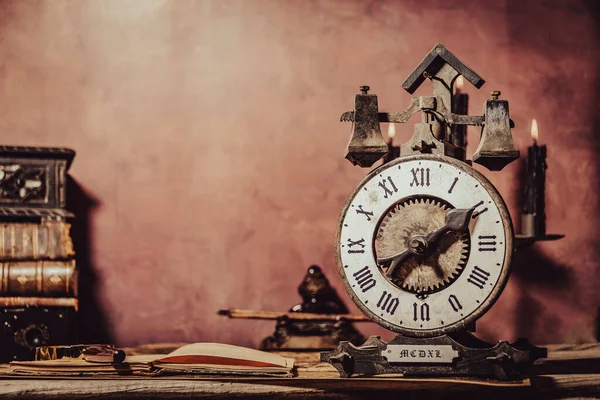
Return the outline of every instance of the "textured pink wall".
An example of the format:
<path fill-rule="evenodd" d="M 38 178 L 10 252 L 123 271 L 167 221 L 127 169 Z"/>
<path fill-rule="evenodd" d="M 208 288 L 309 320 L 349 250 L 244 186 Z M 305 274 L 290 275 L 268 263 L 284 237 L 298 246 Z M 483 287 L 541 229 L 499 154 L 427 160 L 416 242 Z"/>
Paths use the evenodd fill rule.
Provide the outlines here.
<path fill-rule="evenodd" d="M 510 102 L 516 143 L 523 151 L 528 144 L 528 123 L 537 117 L 542 142 L 549 144 L 548 203 L 549 230 L 568 234 L 564 241 L 544 244 L 518 255 L 513 278 L 498 304 L 477 326 L 483 337 L 511 339 L 523 334 L 541 342 L 592 340 L 599 299 L 597 264 L 598 185 L 599 167 L 597 161 L 599 117 L 598 14 L 582 1 L 460 1 L 456 0 L 368 1 L 268 1 L 264 0 L 166 1 L 32 1 L 0 0 L 0 141 L 5 144 L 67 146 L 78 151 L 71 173 L 93 206 L 89 216 L 89 231 L 77 230 L 85 257 L 85 284 L 83 312 L 98 311 L 114 341 L 123 345 L 154 341 L 218 341 L 254 345 L 273 330 L 273 323 L 233 321 L 216 317 L 216 310 L 230 306 L 281 311 L 297 302 L 296 286 L 310 263 L 321 264 L 335 286 L 342 290 L 334 264 L 332 243 L 339 210 L 349 192 L 367 171 L 353 167 L 342 157 L 350 126 L 337 122 L 341 112 L 350 109 L 358 85 L 368 83 L 379 96 L 380 109 L 401 110 L 411 97 L 400 88 L 403 80 L 437 41 L 443 43 L 488 81 L 481 91 L 470 88 L 472 112 L 477 112 L 492 89 L 499 89 Z M 511 166 L 501 173 L 486 173 L 506 198 L 517 223 L 520 164 Z M 408 139 L 411 127 L 398 127 L 398 142 Z M 474 129 L 469 137 L 473 148 L 478 140 Z M 383 330 L 364 326 L 366 334 Z"/>

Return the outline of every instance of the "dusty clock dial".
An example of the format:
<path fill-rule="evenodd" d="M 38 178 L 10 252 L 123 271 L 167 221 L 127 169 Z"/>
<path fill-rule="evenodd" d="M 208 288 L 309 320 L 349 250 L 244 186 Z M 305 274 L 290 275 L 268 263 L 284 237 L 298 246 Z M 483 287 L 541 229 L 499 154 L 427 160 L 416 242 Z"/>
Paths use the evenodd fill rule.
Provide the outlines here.
<path fill-rule="evenodd" d="M 397 159 L 378 168 L 365 177 L 349 197 L 342 211 L 338 226 L 336 253 L 339 268 L 346 288 L 359 308 L 373 320 L 388 329 L 408 336 L 427 337 L 459 330 L 477 319 L 487 311 L 499 296 L 508 278 L 512 248 L 512 225 L 507 209 L 497 191 L 484 176 L 464 163 L 447 157 L 430 155 L 417 155 Z"/>
<path fill-rule="evenodd" d="M 450 229 L 439 231 L 446 226 L 446 220 L 451 210 L 455 210 L 449 203 L 441 199 L 429 196 L 417 196 L 404 199 L 392 206 L 383 216 L 377 230 L 375 241 L 375 251 L 378 265 L 384 272 L 386 278 L 403 290 L 424 296 L 443 289 L 456 280 L 466 267 L 470 246 L 470 237 L 466 229 L 454 230 Z M 432 239 L 437 232 L 435 243 Z"/>

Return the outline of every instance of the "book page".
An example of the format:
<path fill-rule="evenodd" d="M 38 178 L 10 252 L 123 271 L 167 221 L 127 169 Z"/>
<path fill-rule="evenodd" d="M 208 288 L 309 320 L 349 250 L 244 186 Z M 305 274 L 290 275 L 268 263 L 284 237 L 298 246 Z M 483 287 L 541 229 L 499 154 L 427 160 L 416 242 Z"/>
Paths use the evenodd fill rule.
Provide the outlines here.
<path fill-rule="evenodd" d="M 188 364 L 221 365 L 236 366 L 259 367 L 257 368 L 270 367 L 289 368 L 290 361 L 278 355 L 261 351 L 238 346 L 215 343 L 196 343 L 184 346 L 156 360 L 155 363 Z M 290 364 L 293 366 L 293 359 Z"/>

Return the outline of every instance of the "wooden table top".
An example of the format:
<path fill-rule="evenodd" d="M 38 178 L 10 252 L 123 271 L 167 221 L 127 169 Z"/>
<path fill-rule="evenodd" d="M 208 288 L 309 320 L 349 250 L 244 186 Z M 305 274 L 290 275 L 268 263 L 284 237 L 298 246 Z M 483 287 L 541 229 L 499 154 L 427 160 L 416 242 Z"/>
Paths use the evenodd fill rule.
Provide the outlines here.
<path fill-rule="evenodd" d="M 297 376 L 293 378 L 239 378 L 228 377 L 212 378 L 199 376 L 156 377 L 48 378 L 3 378 L 0 384 L 0 398 L 19 397 L 53 399 L 98 398 L 200 398 L 204 397 L 235 398 L 306 398 L 389 399 L 393 398 L 412 399 L 480 398 L 491 399 L 555 399 L 600 398 L 600 343 L 579 345 L 548 345 L 549 358 L 536 362 L 528 379 L 515 382 L 499 382 L 452 378 L 369 378 L 355 377 L 347 379 L 340 378 L 334 368 L 318 361 L 318 353 L 281 353 L 296 358 Z M 155 345 L 144 349 L 156 350 Z"/>

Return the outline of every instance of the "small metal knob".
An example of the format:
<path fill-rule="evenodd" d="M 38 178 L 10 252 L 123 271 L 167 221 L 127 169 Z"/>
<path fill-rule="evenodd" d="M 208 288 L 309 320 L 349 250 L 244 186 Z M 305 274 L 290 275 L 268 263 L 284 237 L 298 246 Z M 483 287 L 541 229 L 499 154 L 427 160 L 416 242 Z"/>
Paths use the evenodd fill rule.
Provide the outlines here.
<path fill-rule="evenodd" d="M 365 85 L 364 86 L 360 86 L 359 88 L 362 94 L 368 94 L 368 92 L 370 89 L 370 87 Z"/>
<path fill-rule="evenodd" d="M 497 90 L 495 90 L 491 92 L 491 95 L 493 100 L 498 100 L 498 99 L 501 94 L 501 92 Z"/>
<path fill-rule="evenodd" d="M 409 246 L 415 254 L 424 254 L 427 248 L 427 243 L 423 237 L 419 236 L 414 236 L 416 237 L 412 237 L 409 241 Z"/>

